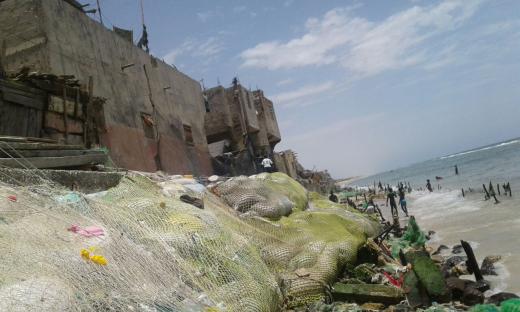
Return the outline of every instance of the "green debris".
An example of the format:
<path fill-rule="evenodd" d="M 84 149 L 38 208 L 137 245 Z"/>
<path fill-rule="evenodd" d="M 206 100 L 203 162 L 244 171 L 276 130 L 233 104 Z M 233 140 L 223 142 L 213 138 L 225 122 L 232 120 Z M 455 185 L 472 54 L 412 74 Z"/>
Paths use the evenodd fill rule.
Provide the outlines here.
<path fill-rule="evenodd" d="M 499 308 L 494 305 L 488 304 L 478 304 L 480 305 L 476 305 L 470 309 L 470 312 L 498 312 L 500 311 Z"/>
<path fill-rule="evenodd" d="M 505 301 L 501 303 L 501 311 L 504 312 L 520 312 L 520 299 L 516 298 L 512 299 L 510 299 Z"/>
<path fill-rule="evenodd" d="M 404 251 L 411 247 L 416 248 L 424 247 L 425 243 L 427 239 L 425 234 L 419 227 L 414 217 L 410 217 L 407 229 L 399 239 L 394 239 L 390 241 L 392 248 L 392 254 L 394 258 L 399 258 L 399 250 L 401 249 Z"/>

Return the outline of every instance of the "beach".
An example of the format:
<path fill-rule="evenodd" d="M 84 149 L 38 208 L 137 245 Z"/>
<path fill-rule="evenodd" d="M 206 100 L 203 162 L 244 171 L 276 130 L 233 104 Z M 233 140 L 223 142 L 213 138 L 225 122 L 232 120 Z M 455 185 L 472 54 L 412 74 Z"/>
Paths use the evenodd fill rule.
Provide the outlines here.
<path fill-rule="evenodd" d="M 520 230 L 520 221 L 517 211 L 520 201 L 517 195 L 520 190 L 520 169 L 517 165 L 520 160 L 520 142 L 516 139 L 476 149 L 436 158 L 428 161 L 366 178 L 352 183 L 361 186 L 373 186 L 374 181 L 396 186 L 399 181 L 410 182 L 415 191 L 407 195 L 409 214 L 415 216 L 420 226 L 424 229 L 437 232 L 429 244 L 436 245 L 444 244 L 450 246 L 460 244 L 460 240 L 472 242 L 477 260 L 482 261 L 487 255 L 500 255 L 503 259 L 496 265 L 498 275 L 485 277 L 492 282 L 491 294 L 504 291 L 520 293 L 520 280 L 514 278 L 520 274 L 520 250 L 517 237 Z M 482 184 L 488 186 L 491 180 L 500 204 L 495 204 L 494 200 L 484 200 L 485 195 Z M 510 182 L 513 196 L 505 195 L 501 184 Z M 425 190 L 426 178 L 432 181 L 433 189 L 431 193 Z M 459 167 L 459 175 L 455 175 L 454 166 Z M 389 208 L 383 206 L 384 213 L 389 213 Z M 502 191 L 498 194 L 497 183 Z M 465 198 L 461 193 L 465 190 Z M 436 180 L 436 176 L 443 178 Z"/>

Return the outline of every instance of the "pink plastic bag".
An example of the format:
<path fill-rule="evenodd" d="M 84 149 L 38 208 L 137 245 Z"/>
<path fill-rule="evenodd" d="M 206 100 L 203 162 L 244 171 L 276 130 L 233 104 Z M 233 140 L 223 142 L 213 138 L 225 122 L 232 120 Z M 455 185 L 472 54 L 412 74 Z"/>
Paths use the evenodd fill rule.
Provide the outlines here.
<path fill-rule="evenodd" d="M 78 225 L 73 225 L 67 230 L 74 233 L 79 234 L 85 237 L 97 237 L 102 236 L 104 235 L 104 231 L 101 227 L 95 226 L 91 226 L 83 228 L 82 228 Z"/>

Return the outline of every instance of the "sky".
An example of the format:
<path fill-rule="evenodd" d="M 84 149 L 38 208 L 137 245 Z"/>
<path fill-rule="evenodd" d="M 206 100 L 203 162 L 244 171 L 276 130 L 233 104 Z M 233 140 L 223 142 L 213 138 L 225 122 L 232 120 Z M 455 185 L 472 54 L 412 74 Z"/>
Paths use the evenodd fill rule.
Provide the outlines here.
<path fill-rule="evenodd" d="M 309 169 L 328 170 L 336 178 L 370 174 L 401 167 L 417 162 L 520 136 L 520 4 L 518 0 L 397 0 L 390 1 L 303 0 L 143 0 L 144 18 L 149 35 L 151 53 L 176 67 L 209 88 L 219 85 L 230 86 L 235 75 L 245 87 L 264 90 L 266 96 L 274 101 L 283 139 L 276 150 L 291 149 L 297 151 L 300 162 Z M 141 31 L 141 12 L 138 0 L 100 0 L 104 22 L 107 27 L 116 26 L 133 30 L 137 41 Z M 95 7 L 95 0 L 82 1 Z"/>

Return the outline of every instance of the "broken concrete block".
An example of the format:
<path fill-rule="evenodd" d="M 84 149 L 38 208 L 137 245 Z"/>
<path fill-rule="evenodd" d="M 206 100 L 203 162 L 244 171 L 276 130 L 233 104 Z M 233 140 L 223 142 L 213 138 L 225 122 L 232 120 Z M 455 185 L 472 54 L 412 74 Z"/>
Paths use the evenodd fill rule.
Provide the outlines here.
<path fill-rule="evenodd" d="M 353 273 L 353 277 L 364 282 L 369 283 L 371 282 L 373 276 L 377 273 L 374 268 L 375 268 L 375 265 L 370 263 L 364 263 L 354 268 Z"/>
<path fill-rule="evenodd" d="M 419 280 L 421 285 L 425 288 L 430 298 L 437 302 L 446 302 L 450 300 L 450 293 L 446 285 L 444 277 L 439 268 L 430 257 L 426 251 L 412 250 L 406 253 L 406 259 L 412 266 L 412 268 Z"/>
<path fill-rule="evenodd" d="M 398 303 L 404 299 L 404 296 L 401 290 L 395 287 L 373 284 L 347 284 L 337 283 L 333 285 L 332 292 L 333 299 L 337 301 L 346 301 L 360 303 L 376 302 L 389 305 Z"/>
<path fill-rule="evenodd" d="M 411 308 L 426 307 L 432 303 L 426 292 L 425 288 L 421 285 L 419 280 L 413 269 L 405 274 L 403 284 L 403 290 L 406 296 L 407 300 Z"/>

